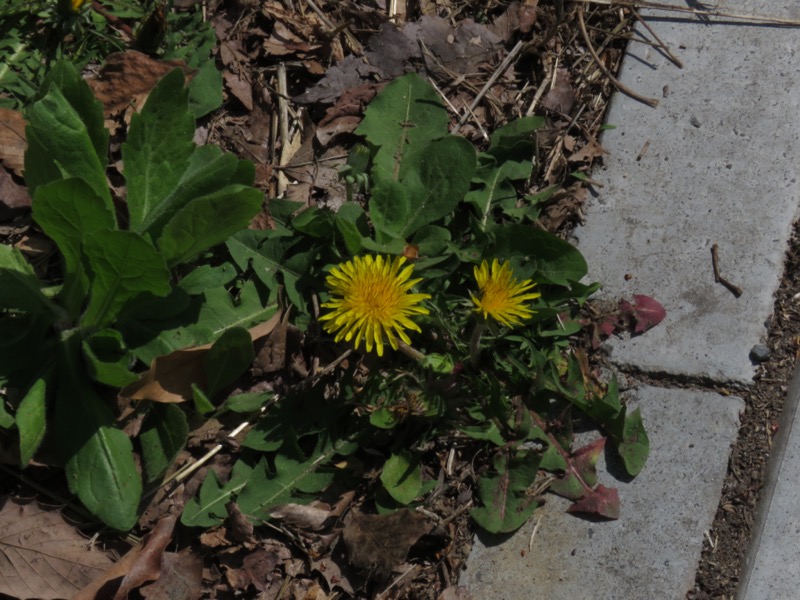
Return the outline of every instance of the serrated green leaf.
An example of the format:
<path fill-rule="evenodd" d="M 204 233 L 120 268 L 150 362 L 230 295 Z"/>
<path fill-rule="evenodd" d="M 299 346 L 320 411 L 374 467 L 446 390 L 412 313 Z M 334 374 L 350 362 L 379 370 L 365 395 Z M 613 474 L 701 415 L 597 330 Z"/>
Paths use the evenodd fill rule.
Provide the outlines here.
<path fill-rule="evenodd" d="M 402 450 L 398 453 L 393 453 L 384 465 L 380 478 L 386 490 L 393 499 L 401 504 L 406 505 L 416 499 L 422 488 L 421 468 L 417 457 L 407 450 Z"/>
<path fill-rule="evenodd" d="M 261 209 L 262 193 L 255 188 L 239 185 L 232 185 L 211 194 L 194 200 L 177 212 L 164 228 L 158 240 L 158 246 L 168 265 L 173 266 L 187 262 L 205 250 L 224 241 L 232 234 L 246 228 L 252 218 Z"/>
<path fill-rule="evenodd" d="M 253 469 L 243 461 L 239 460 L 234 464 L 229 481 L 225 485 L 220 485 L 216 472 L 212 469 L 209 470 L 197 496 L 187 502 L 181 517 L 181 523 L 190 527 L 210 527 L 220 524 L 227 515 L 226 505 L 247 483 Z"/>
<path fill-rule="evenodd" d="M 224 287 L 212 288 L 205 291 L 201 297 L 195 299 L 184 313 L 168 320 L 128 320 L 121 324 L 126 341 L 134 354 L 143 362 L 150 364 L 155 358 L 189 346 L 195 346 L 213 342 L 225 331 L 233 327 L 243 327 L 247 329 L 272 317 L 277 310 L 277 306 L 266 291 L 255 282 L 250 281 L 243 284 L 236 299 Z"/>
<path fill-rule="evenodd" d="M 89 328 L 99 328 L 109 324 L 119 315 L 126 303 L 145 293 L 161 296 L 167 295 L 170 291 L 170 274 L 162 257 L 150 244 L 137 234 L 127 231 L 100 230 L 86 240 L 84 246 L 84 253 L 92 273 L 89 303 L 81 321 L 82 326 Z"/>
<path fill-rule="evenodd" d="M 234 395 L 227 398 L 224 405 L 224 409 L 239 413 L 248 413 L 258 411 L 268 402 L 275 398 L 274 392 L 269 391 L 262 392 L 253 392 Z"/>
<path fill-rule="evenodd" d="M 232 383 L 249 368 L 254 358 L 253 340 L 247 330 L 241 327 L 235 327 L 225 331 L 219 339 L 214 342 L 206 357 L 207 389 L 208 396 L 212 398 L 224 388 Z"/>
<path fill-rule="evenodd" d="M 127 201 L 129 210 L 131 230 L 142 232 L 146 230 L 145 221 L 153 222 L 151 215 L 175 189 L 189 164 L 189 159 L 195 148 L 193 138 L 195 125 L 194 118 L 188 108 L 188 90 L 184 88 L 184 77 L 181 69 L 175 69 L 162 78 L 151 92 L 145 105 L 140 113 L 134 115 L 129 128 L 127 141 L 121 146 L 127 185 Z"/>
<path fill-rule="evenodd" d="M 25 154 L 25 176 L 30 195 L 34 197 L 38 187 L 56 180 L 73 177 L 83 179 L 103 201 L 110 210 L 114 210 L 105 174 L 107 148 L 98 156 L 88 130 L 79 113 L 71 106 L 57 86 L 52 86 L 46 96 L 31 106 L 26 113 L 29 124 L 26 129 L 28 148 Z"/>
<path fill-rule="evenodd" d="M 33 383 L 20 403 L 16 413 L 15 418 L 19 434 L 20 454 L 20 467 L 24 469 L 32 458 L 44 438 L 46 427 L 46 396 L 47 384 L 45 378 L 39 378 Z"/>
<path fill-rule="evenodd" d="M 352 255 L 356 255 L 363 250 L 363 246 L 362 239 L 370 236 L 366 214 L 361 206 L 354 202 L 346 202 L 340 207 L 335 216 L 334 224 L 343 239 L 348 252 Z"/>
<path fill-rule="evenodd" d="M 267 520 L 270 507 L 289 502 L 301 503 L 307 499 L 296 493 L 316 494 L 329 485 L 333 478 L 333 473 L 326 465 L 338 451 L 339 445 L 345 445 L 344 441 L 333 442 L 326 439 L 319 442 L 309 458 L 301 460 L 278 453 L 275 457 L 275 471 L 271 472 L 263 458 L 256 467 L 246 486 L 239 496 L 237 502 L 242 512 L 250 517 Z"/>
<path fill-rule="evenodd" d="M 188 435 L 188 425 L 186 417 L 181 408 L 174 404 L 153 403 L 143 425 L 139 437 L 142 450 L 142 456 L 147 481 L 154 481 L 166 470 L 186 443 Z"/>
<path fill-rule="evenodd" d="M 196 120 L 220 107 L 223 103 L 222 74 L 216 67 L 214 59 L 209 59 L 199 68 L 189 84 L 189 109 Z"/>
<path fill-rule="evenodd" d="M 424 147 L 426 143 L 446 135 L 449 122 L 449 117 L 438 94 L 429 83 L 414 73 L 409 73 L 387 85 L 370 103 L 356 133 L 365 136 L 371 145 L 378 148 L 373 160 L 372 176 L 376 185 L 386 181 L 398 181 L 400 173 L 400 166 L 409 150 Z"/>

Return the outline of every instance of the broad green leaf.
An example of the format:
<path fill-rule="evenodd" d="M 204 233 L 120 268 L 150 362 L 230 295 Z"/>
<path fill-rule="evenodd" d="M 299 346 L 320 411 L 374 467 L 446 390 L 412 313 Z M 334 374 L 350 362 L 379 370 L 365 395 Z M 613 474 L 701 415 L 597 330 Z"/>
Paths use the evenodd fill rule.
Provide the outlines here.
<path fill-rule="evenodd" d="M 624 463 L 627 471 L 629 475 L 634 476 L 638 475 L 646 463 L 649 453 L 649 438 L 644 426 L 639 408 L 637 407 L 633 412 L 625 417 L 624 422 L 621 439 L 618 443 L 618 452 Z"/>
<path fill-rule="evenodd" d="M 131 356 L 124 344 L 121 333 L 113 329 L 104 329 L 93 334 L 82 342 L 82 348 L 85 360 L 87 373 L 94 381 L 114 387 L 124 387 L 139 378 L 130 371 Z"/>
<path fill-rule="evenodd" d="M 354 202 L 346 202 L 340 207 L 335 216 L 334 223 L 336 228 L 343 239 L 348 252 L 352 255 L 356 255 L 363 250 L 363 245 L 362 240 L 370 235 L 366 214 L 361 206 Z"/>
<path fill-rule="evenodd" d="M 195 383 L 191 385 L 193 405 L 195 410 L 198 414 L 206 416 L 215 411 L 215 407 L 212 403 L 208 395 Z"/>
<path fill-rule="evenodd" d="M 195 127 L 194 118 L 188 108 L 188 90 L 184 88 L 184 76 L 180 69 L 175 69 L 162 78 L 150 94 L 141 112 L 133 116 L 129 129 L 127 141 L 121 146 L 127 185 L 127 201 L 129 209 L 131 231 L 144 231 L 143 224 L 153 210 L 161 204 L 176 187 L 188 165 L 196 144 L 192 142 Z"/>
<path fill-rule="evenodd" d="M 387 234 L 407 240 L 414 232 L 453 212 L 459 202 L 463 200 L 469 188 L 476 164 L 476 155 L 472 144 L 462 137 L 447 136 L 431 142 L 419 151 L 409 155 L 401 167 L 399 183 L 390 183 L 389 193 L 383 193 L 383 184 L 377 184 L 370 202 L 370 214 L 376 228 Z"/>
<path fill-rule="evenodd" d="M 209 469 L 198 494 L 187 503 L 181 517 L 181 523 L 190 527 L 210 527 L 220 524 L 227 516 L 226 504 L 246 485 L 252 473 L 253 469 L 240 459 L 234 464 L 229 481 L 225 485 L 220 485 L 217 475 L 213 469 Z"/>
<path fill-rule="evenodd" d="M 229 261 L 217 266 L 205 265 L 201 265 L 194 269 L 179 281 L 179 288 L 190 294 L 199 294 L 208 289 L 227 285 L 233 281 L 237 275 L 237 270 Z"/>
<path fill-rule="evenodd" d="M 269 391 L 262 392 L 254 392 L 238 394 L 227 398 L 224 404 L 224 409 L 238 413 L 251 413 L 259 410 L 268 402 L 275 398 L 274 392 Z"/>
<path fill-rule="evenodd" d="M 231 234 L 246 228 L 252 218 L 261 209 L 262 193 L 255 188 L 234 184 L 212 194 L 192 201 L 178 212 L 165 226 L 158 240 L 158 246 L 169 266 L 187 262 L 203 251 L 226 240 Z"/>
<path fill-rule="evenodd" d="M 292 219 L 291 224 L 295 230 L 313 237 L 320 238 L 329 238 L 332 233 L 334 225 L 334 213 L 326 207 L 311 206 L 300 212 Z"/>
<path fill-rule="evenodd" d="M 14 416 L 7 411 L 5 397 L 2 395 L 0 395 L 0 429 L 10 429 L 14 425 L 15 421 Z"/>
<path fill-rule="evenodd" d="M 214 342 L 206 357 L 207 391 L 208 396 L 212 398 L 224 388 L 232 383 L 249 368 L 255 356 L 252 340 L 247 330 L 241 327 L 235 327 L 225 331 L 219 339 Z"/>
<path fill-rule="evenodd" d="M 400 167 L 409 149 L 424 147 L 425 143 L 446 136 L 450 118 L 438 94 L 429 83 L 414 73 L 409 73 L 387 85 L 370 103 L 356 134 L 365 136 L 370 145 L 378 148 L 373 160 L 372 175 L 377 186 L 385 181 L 398 181 L 400 172 Z"/>
<path fill-rule="evenodd" d="M 84 250 L 87 261 L 92 273 L 89 304 L 82 318 L 81 325 L 87 328 L 102 327 L 113 322 L 122 310 L 126 303 L 146 292 L 163 297 L 170 292 L 170 274 L 161 255 L 150 244 L 137 234 L 127 231 L 101 230 L 85 241 Z"/>
<path fill-rule="evenodd" d="M 495 235 L 495 242 L 487 251 L 484 258 L 497 258 L 501 260 L 516 257 L 526 257 L 537 271 L 534 280 L 568 287 L 571 282 L 579 282 L 587 273 L 587 263 L 579 251 L 569 243 L 547 232 L 530 226 L 517 224 L 509 224 L 492 228 L 491 232 Z"/>
<path fill-rule="evenodd" d="M 54 309 L 53 305 L 40 291 L 41 287 L 40 283 L 34 272 L 33 268 L 20 251 L 6 244 L 0 244 L 0 309 L 13 309 L 33 313 L 40 312 L 48 308 Z"/>
<path fill-rule="evenodd" d="M 39 378 L 33 383 L 20 403 L 16 413 L 16 424 L 19 432 L 20 456 L 20 467 L 24 469 L 32 458 L 44 438 L 46 427 L 46 394 L 47 386 L 45 378 Z"/>
<path fill-rule="evenodd" d="M 79 337 L 74 334 L 62 343 L 58 372 L 59 380 L 55 417 L 60 454 L 65 458 L 66 477 L 70 490 L 78 496 L 86 508 L 110 527 L 123 531 L 129 530 L 137 521 L 137 512 L 142 490 L 142 483 L 133 456 L 133 448 L 129 438 L 114 426 L 114 415 L 86 381 L 81 368 Z"/>
<path fill-rule="evenodd" d="M 188 106 L 195 119 L 202 117 L 220 107 L 223 102 L 222 83 L 222 73 L 217 70 L 214 59 L 209 59 L 199 68 L 189 84 L 189 99 Z"/>
<path fill-rule="evenodd" d="M 65 262 L 65 275 L 64 288 L 61 295 L 62 301 L 72 318 L 76 317 L 88 292 L 89 280 L 82 262 L 82 246 L 85 239 L 101 229 L 116 229 L 116 221 L 113 213 L 102 199 L 81 179 L 71 178 L 56 181 L 40 186 L 37 190 L 32 205 L 33 217 L 47 235 L 58 245 Z"/>
<path fill-rule="evenodd" d="M 181 408 L 174 404 L 153 403 L 143 425 L 139 436 L 147 482 L 155 481 L 166 470 L 186 443 L 188 435 L 188 425 L 186 417 Z"/>
<path fill-rule="evenodd" d="M 473 509 L 470 514 L 480 527 L 491 533 L 508 533 L 516 530 L 526 522 L 537 506 L 536 501 L 526 493 L 535 480 L 539 465 L 539 456 L 533 452 L 523 453 L 509 458 L 506 450 L 499 450 L 494 459 L 494 473 L 484 475 L 478 482 L 478 494 L 483 506 Z"/>
<path fill-rule="evenodd" d="M 52 349 L 50 345 L 45 343 L 45 337 L 53 321 L 52 315 L 48 313 L 40 313 L 4 314 L 0 311 L 0 376 L 7 375 L 23 369 L 48 362 Z M 0 272 L 0 289 L 2 286 L 2 277 Z M 35 348 L 37 352 L 31 352 L 31 348 Z"/>
<path fill-rule="evenodd" d="M 109 140 L 109 133 L 104 124 L 103 104 L 96 99 L 91 89 L 74 65 L 65 59 L 56 63 L 47 73 L 38 97 L 44 96 L 52 86 L 58 87 L 66 100 L 79 116 L 85 125 L 95 151 L 103 166 L 107 165 L 107 159 Z"/>
<path fill-rule="evenodd" d="M 536 146 L 533 137 L 534 132 L 543 127 L 547 122 L 545 118 L 540 116 L 532 116 L 530 117 L 524 117 L 511 121 L 505 125 L 495 130 L 490 137 L 490 148 L 489 152 L 496 156 L 506 153 L 520 153 L 524 152 L 520 145 L 525 145 L 530 152 Z"/>
<path fill-rule="evenodd" d="M 105 174 L 107 148 L 98 156 L 89 132 L 80 115 L 69 103 L 56 85 L 51 87 L 46 96 L 28 108 L 26 115 L 29 123 L 26 129 L 28 148 L 25 155 L 25 176 L 31 196 L 35 197 L 36 189 L 40 186 L 55 180 L 73 177 L 83 179 L 103 201 L 109 210 L 114 210 Z"/>
<path fill-rule="evenodd" d="M 393 453 L 384 465 L 380 478 L 386 490 L 394 500 L 401 504 L 406 505 L 413 501 L 420 493 L 422 486 L 421 470 L 418 458 L 405 449 L 396 454 Z"/>

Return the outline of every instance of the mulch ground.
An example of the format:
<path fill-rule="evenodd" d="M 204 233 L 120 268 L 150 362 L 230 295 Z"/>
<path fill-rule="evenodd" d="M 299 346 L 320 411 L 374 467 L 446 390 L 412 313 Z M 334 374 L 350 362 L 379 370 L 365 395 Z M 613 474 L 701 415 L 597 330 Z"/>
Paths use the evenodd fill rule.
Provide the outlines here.
<path fill-rule="evenodd" d="M 257 184 L 268 196 L 336 207 L 346 196 L 336 172 L 345 162 L 366 103 L 389 81 L 408 70 L 418 71 L 436 85 L 452 112 L 452 127 L 482 148 L 495 128 L 520 116 L 541 115 L 548 119 L 547 135 L 542 137 L 533 176 L 521 193 L 533 194 L 555 184 L 559 190 L 542 209 L 538 226 L 560 234 L 582 220 L 591 172 L 604 155 L 599 139 L 609 98 L 615 88 L 608 75 L 617 71 L 636 14 L 622 7 L 529 0 L 522 2 L 426 0 L 405 4 L 391 20 L 383 2 L 241 1 L 208 3 L 208 14 L 219 38 L 217 60 L 224 73 L 225 106 L 201 123 L 197 140 L 216 144 L 257 164 Z M 443 525 L 414 547 L 401 569 L 378 579 L 349 566 L 340 543 L 285 524 L 253 530 L 235 519 L 197 539 L 175 538 L 179 546 L 192 547 L 203 559 L 203 597 L 432 599 L 455 600 L 469 597 L 456 583 L 471 546 L 473 530 L 464 507 L 470 494 L 469 465 L 456 465 L 439 504 L 433 508 Z M 733 598 L 775 429 L 800 342 L 800 314 L 797 307 L 799 243 L 795 240 L 770 326 L 770 357 L 762 366 L 753 389 L 745 394 L 747 406 L 716 520 L 707 541 L 692 598 Z M 116 58 L 115 69 L 156 80 L 164 71 L 139 54 Z M 36 239 L 28 214 L 22 213 L 0 225 L 0 233 L 13 244 L 26 236 Z M 198 456 L 227 432 L 225 422 L 194 431 L 189 447 Z M 140 533 L 146 534 L 170 502 L 157 494 L 143 519 Z M 104 92 L 106 105 L 138 93 L 121 80 Z M 125 129 L 126 113 L 123 107 L 112 116 L 117 136 Z M 31 494 L 26 484 L 6 479 L 4 491 Z M 233 463 L 223 450 L 214 460 L 222 472 Z M 33 472 L 43 485 L 56 486 L 52 479 Z M 198 488 L 204 471 L 184 491 Z M 445 444 L 437 460 L 447 461 Z M 360 498 L 350 495 L 349 502 L 358 505 Z"/>

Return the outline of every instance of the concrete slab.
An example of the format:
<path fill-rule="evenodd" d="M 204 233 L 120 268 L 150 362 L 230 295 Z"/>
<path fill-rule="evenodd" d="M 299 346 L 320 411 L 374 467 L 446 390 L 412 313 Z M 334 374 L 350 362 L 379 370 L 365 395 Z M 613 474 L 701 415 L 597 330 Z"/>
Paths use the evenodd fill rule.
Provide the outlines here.
<path fill-rule="evenodd" d="M 755 371 L 748 353 L 766 334 L 764 322 L 772 312 L 773 296 L 781 276 L 783 259 L 800 195 L 800 38 L 797 30 L 736 24 L 704 24 L 693 18 L 674 20 L 675 13 L 650 13 L 648 21 L 659 36 L 686 64 L 681 70 L 651 46 L 632 43 L 620 79 L 638 92 L 661 101 L 656 110 L 617 93 L 606 121 L 618 127 L 605 133 L 601 143 L 610 152 L 605 167 L 592 176 L 604 184 L 587 208 L 587 225 L 576 231 L 580 249 L 587 258 L 592 279 L 603 283 L 606 295 L 614 298 L 639 293 L 658 298 L 669 312 L 665 322 L 642 337 L 613 342 L 613 361 L 645 370 L 749 383 Z M 794 0 L 727 0 L 719 8 L 735 13 L 757 13 L 800 19 L 800 4 Z M 721 274 L 744 290 L 739 299 L 712 278 L 711 246 L 718 243 Z"/>
<path fill-rule="evenodd" d="M 738 600 L 780 600 L 798 597 L 800 586 L 800 509 L 800 423 L 797 419 L 798 405 L 800 401 L 800 371 L 796 371 L 788 391 L 787 399 L 770 458 L 768 476 L 759 507 L 759 515 L 745 562 L 737 596 Z"/>
<path fill-rule="evenodd" d="M 683 600 L 693 584 L 704 536 L 713 521 L 726 471 L 729 450 L 738 429 L 738 416 L 744 405 L 739 398 L 698 391 L 643 387 L 630 393 L 634 405 L 641 406 L 651 441 L 650 459 L 641 474 L 631 482 L 616 481 L 600 466 L 600 483 L 618 488 L 621 501 L 621 519 L 611 522 L 589 522 L 563 512 L 569 503 L 555 497 L 524 527 L 509 538 L 477 540 L 460 580 L 476 600 L 528 600 L 532 597 L 554 599 L 650 598 Z M 530 551 L 528 546 L 534 524 L 541 515 L 541 521 Z"/>

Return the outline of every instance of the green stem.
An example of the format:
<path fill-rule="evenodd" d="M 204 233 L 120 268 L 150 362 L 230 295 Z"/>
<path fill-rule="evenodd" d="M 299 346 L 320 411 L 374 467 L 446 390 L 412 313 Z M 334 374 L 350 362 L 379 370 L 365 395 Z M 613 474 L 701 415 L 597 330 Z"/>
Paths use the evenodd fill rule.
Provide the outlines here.
<path fill-rule="evenodd" d="M 480 340 L 483 332 L 486 326 L 486 320 L 481 319 L 476 322 L 476 324 L 471 336 L 469 345 L 470 361 L 472 366 L 476 368 L 479 366 L 480 360 Z"/>

